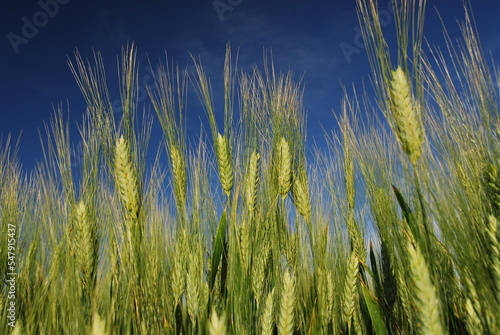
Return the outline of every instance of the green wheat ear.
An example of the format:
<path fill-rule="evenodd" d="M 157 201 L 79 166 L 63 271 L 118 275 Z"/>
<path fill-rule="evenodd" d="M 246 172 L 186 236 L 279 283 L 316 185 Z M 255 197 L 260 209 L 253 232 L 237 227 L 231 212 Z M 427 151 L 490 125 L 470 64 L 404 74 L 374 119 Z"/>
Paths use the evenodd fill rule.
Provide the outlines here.
<path fill-rule="evenodd" d="M 420 326 L 420 330 L 422 334 L 444 334 L 444 329 L 441 322 L 441 304 L 436 289 L 431 280 L 431 275 L 425 260 L 418 247 L 413 245 L 411 242 L 408 242 L 407 249 L 409 257 L 411 271 L 413 282 L 415 286 L 414 290 L 415 294 L 414 298 L 416 307 L 418 310 L 421 323 Z"/>
<path fill-rule="evenodd" d="M 89 333 L 92 335 L 108 335 L 110 331 L 106 331 L 106 324 L 105 320 L 103 320 L 97 312 L 95 312 L 92 318 L 93 319 L 91 332 Z"/>
<path fill-rule="evenodd" d="M 246 181 L 246 194 L 247 208 L 249 213 L 253 213 L 256 207 L 257 193 L 257 188 L 259 180 L 259 169 L 260 155 L 255 150 L 251 155 L 249 160 L 247 176 Z"/>
<path fill-rule="evenodd" d="M 484 175 L 486 195 L 487 195 L 490 202 L 493 210 L 496 215 L 500 215 L 500 171 L 497 164 L 487 164 Z"/>
<path fill-rule="evenodd" d="M 209 334 L 212 335 L 225 335 L 228 333 L 226 327 L 226 318 L 225 314 L 223 314 L 219 317 L 214 309 L 211 314 L 211 316 L 208 322 L 208 326 Z"/>
<path fill-rule="evenodd" d="M 138 219 L 140 198 L 139 197 L 139 185 L 133 165 L 130 156 L 131 152 L 127 142 L 122 136 L 116 141 L 115 154 L 115 171 L 116 185 L 118 189 L 121 200 L 126 210 L 128 219 L 135 221 Z"/>
<path fill-rule="evenodd" d="M 174 302 L 176 306 L 181 302 L 183 295 L 186 289 L 186 283 L 185 279 L 187 275 L 188 270 L 187 266 L 189 250 L 188 242 L 188 238 L 185 228 L 179 234 L 177 239 L 177 243 L 175 249 L 173 263 L 173 268 L 171 272 L 171 287 L 173 294 Z"/>
<path fill-rule="evenodd" d="M 277 160 L 278 168 L 278 191 L 283 197 L 290 191 L 292 178 L 292 156 L 289 145 L 285 138 L 281 137 L 277 148 L 277 152 L 278 162 Z"/>
<path fill-rule="evenodd" d="M 186 200 L 187 184 L 186 169 L 186 165 L 183 157 L 176 146 L 172 146 L 170 149 L 171 162 L 172 166 L 172 173 L 174 181 L 174 191 L 177 199 L 181 208 L 185 206 Z"/>
<path fill-rule="evenodd" d="M 283 276 L 283 280 L 282 285 L 280 301 L 280 309 L 278 323 L 278 335 L 286 335 L 293 334 L 294 328 L 294 320 L 295 298 L 295 277 L 288 271 L 286 271 Z"/>
<path fill-rule="evenodd" d="M 266 299 L 261 318 L 261 334 L 264 335 L 272 335 L 274 330 L 274 288 L 268 295 Z"/>
<path fill-rule="evenodd" d="M 423 131 L 423 127 L 419 110 L 419 106 L 415 102 L 412 95 L 409 81 L 407 76 L 400 66 L 392 74 L 392 78 L 390 84 L 390 106 L 395 122 L 396 133 L 406 154 L 408 155 L 412 164 L 415 165 L 422 154 L 422 148 L 424 136 Z"/>
<path fill-rule="evenodd" d="M 88 216 L 87 209 L 83 201 L 80 201 L 76 206 L 75 221 L 75 227 L 77 242 L 76 240 L 75 253 L 76 259 L 80 270 L 83 275 L 84 284 L 88 286 L 92 284 L 92 279 L 95 273 L 97 251 L 95 243 L 94 244 L 96 231 L 95 222 L 90 222 Z"/>
<path fill-rule="evenodd" d="M 358 285 L 359 264 L 359 260 L 355 250 L 353 250 L 349 259 L 347 271 L 348 271 L 344 289 L 344 299 L 343 314 L 344 322 L 347 324 L 349 329 L 351 328 L 351 321 L 356 312 L 355 308 L 359 300 Z"/>
<path fill-rule="evenodd" d="M 216 152 L 219 169 L 219 175 L 222 187 L 228 197 L 233 186 L 234 178 L 232 162 L 232 158 L 231 151 L 229 147 L 229 143 L 226 137 L 218 133 L 216 147 Z"/>
<path fill-rule="evenodd" d="M 493 276 L 496 288 L 496 295 L 500 300 L 500 245 L 498 237 L 498 220 L 491 214 L 488 219 L 488 225 L 486 229 L 486 235 L 489 240 L 490 244 L 491 255 L 490 256 Z"/>
<path fill-rule="evenodd" d="M 311 204 L 308 185 L 306 173 L 305 172 L 299 173 L 294 176 L 293 181 L 293 190 L 292 188 L 294 198 L 294 202 L 296 207 L 298 211 L 303 217 L 305 221 L 309 223 L 311 220 L 311 215 L 312 211 L 311 208 Z"/>

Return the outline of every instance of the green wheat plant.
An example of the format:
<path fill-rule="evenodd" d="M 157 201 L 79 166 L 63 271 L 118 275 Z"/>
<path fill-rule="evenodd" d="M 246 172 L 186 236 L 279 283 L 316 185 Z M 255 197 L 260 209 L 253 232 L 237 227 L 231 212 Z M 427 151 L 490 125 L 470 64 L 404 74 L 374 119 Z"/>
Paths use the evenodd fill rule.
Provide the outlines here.
<path fill-rule="evenodd" d="M 43 153 L 33 170 L 25 171 L 17 153 L 20 145 L 9 136 L 0 138 L 0 269 L 3 283 L 0 294 L 0 334 L 378 334 L 500 334 L 500 136 L 498 74 L 484 55 L 468 5 L 459 26 L 463 36 L 458 44 L 444 29 L 444 49 L 424 44 L 425 0 L 392 0 L 396 33 L 395 46 L 387 42 L 376 0 L 355 1 L 372 74 L 373 93 L 346 90 L 326 135 L 326 147 L 308 146 L 303 102 L 304 84 L 290 72 L 279 72 L 266 57 L 263 68 L 240 69 L 229 44 L 225 51 L 222 105 L 219 110 L 201 59 L 193 57 L 194 71 L 175 69 L 168 61 L 155 67 L 153 84 L 148 90 L 152 114 L 139 112 L 137 46 L 125 45 L 119 63 L 120 112 L 111 103 L 105 64 L 98 52 L 89 62 L 78 51 L 68 62 L 88 108 L 79 123 L 78 139 L 70 131 L 63 107 L 59 105 L 41 135 Z M 209 123 L 193 141 L 186 126 L 187 97 L 191 89 L 197 94 Z M 156 147 L 149 139 L 157 118 L 164 137 Z M 12 265 L 12 244 L 15 248 L 16 291 L 11 292 L 9 269 Z M 81 142 L 80 165 L 72 165 L 72 145 Z M 7 307 L 15 297 L 15 324 Z M 433 60 L 426 57 L 428 47 L 436 56 Z"/>

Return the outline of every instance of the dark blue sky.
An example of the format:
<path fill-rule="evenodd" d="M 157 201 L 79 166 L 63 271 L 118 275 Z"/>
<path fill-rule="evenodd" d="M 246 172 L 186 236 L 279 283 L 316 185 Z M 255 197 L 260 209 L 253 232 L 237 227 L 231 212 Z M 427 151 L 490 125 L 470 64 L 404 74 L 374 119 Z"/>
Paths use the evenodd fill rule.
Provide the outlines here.
<path fill-rule="evenodd" d="M 335 121 L 331 110 L 339 111 L 342 83 L 349 87 L 353 82 L 360 88 L 361 80 L 369 75 L 368 61 L 357 37 L 358 24 L 354 0 L 329 1 L 325 0 L 220 0 L 137 1 L 127 0 L 44 0 L 36 1 L 2 0 L 0 4 L 0 132 L 4 139 L 9 132 L 15 138 L 23 131 L 20 154 L 22 163 L 28 168 L 41 157 L 38 129 L 43 130 L 43 120 L 48 121 L 54 104 L 69 103 L 69 115 L 74 135 L 72 139 L 77 139 L 75 122 L 80 121 L 85 109 L 81 95 L 67 64 L 68 55 L 72 58 L 76 48 L 86 57 L 92 58 L 92 49 L 102 52 L 111 84 L 117 82 L 116 58 L 124 44 L 134 40 L 138 48 L 138 57 L 140 64 L 140 80 L 146 78 L 147 56 L 156 64 L 156 59 L 164 59 L 165 50 L 181 67 L 193 65 L 188 51 L 199 57 L 212 80 L 215 95 L 221 95 L 223 59 L 226 42 L 230 41 L 234 50 L 239 49 L 239 65 L 246 68 L 253 64 L 262 65 L 263 48 L 271 50 L 276 67 L 285 70 L 292 69 L 298 77 L 304 75 L 305 91 L 304 103 L 308 114 L 308 127 L 309 143 L 313 137 L 321 144 L 323 135 L 320 125 L 329 130 Z M 497 60 L 500 52 L 499 23 L 500 2 L 496 0 L 476 0 L 472 4 L 483 46 Z M 425 35 L 434 43 L 442 43 L 441 25 L 433 7 L 438 9 L 452 35 L 458 36 L 455 19 L 463 17 L 462 0 L 428 0 Z M 202 111 L 199 102 L 194 99 L 188 102 L 188 130 L 195 135 L 199 130 L 199 115 Z M 386 8 L 390 0 L 381 0 L 381 7 Z M 392 18 L 388 16 L 388 29 L 392 29 Z"/>

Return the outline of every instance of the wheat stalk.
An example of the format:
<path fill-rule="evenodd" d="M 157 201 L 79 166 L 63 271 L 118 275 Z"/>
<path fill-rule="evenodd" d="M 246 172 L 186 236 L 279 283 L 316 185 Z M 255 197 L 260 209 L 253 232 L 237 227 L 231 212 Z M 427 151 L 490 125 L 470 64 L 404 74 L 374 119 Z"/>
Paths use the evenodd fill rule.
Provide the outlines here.
<path fill-rule="evenodd" d="M 304 218 L 307 223 L 311 223 L 311 204 L 308 185 L 307 178 L 305 172 L 296 174 L 293 178 L 293 187 L 292 192 L 295 205 L 298 211 Z"/>
<path fill-rule="evenodd" d="M 352 249 L 355 250 L 359 259 L 366 259 L 366 252 L 364 246 L 364 240 L 363 235 L 355 219 L 355 172 L 354 161 L 352 151 L 354 134 L 347 116 L 347 111 L 345 111 L 342 118 L 341 128 L 343 139 L 343 146 L 342 146 L 344 157 L 344 176 L 347 204 L 346 222 Z"/>
<path fill-rule="evenodd" d="M 407 249 L 410 262 L 410 267 L 414 285 L 415 303 L 418 310 L 421 323 L 421 333 L 430 335 L 433 334 L 444 334 L 444 329 L 441 320 L 441 304 L 435 288 L 431 280 L 431 276 L 425 260 L 418 247 L 413 245 L 414 244 L 408 241 Z"/>
<path fill-rule="evenodd" d="M 143 228 L 139 219 L 140 203 L 140 197 L 139 184 L 133 162 L 131 158 L 132 153 L 129 144 L 122 136 L 116 141 L 115 152 L 115 182 L 125 213 L 125 233 L 128 246 L 126 258 L 122 258 L 127 269 L 128 286 L 130 301 L 132 306 L 134 323 L 137 326 L 141 324 L 141 320 L 143 316 L 143 307 L 140 301 L 143 297 L 143 288 L 142 279 L 144 275 L 141 270 L 143 246 L 142 240 L 143 236 Z"/>
<path fill-rule="evenodd" d="M 496 218 L 491 214 L 488 219 L 488 226 L 486 230 L 486 234 L 490 242 L 491 249 L 491 253 L 490 257 L 492 261 L 492 268 L 494 284 L 496 289 L 496 294 L 499 301 L 500 301 L 500 251 L 498 237 L 497 238 L 498 230 L 498 222 Z"/>
<path fill-rule="evenodd" d="M 334 281 L 333 274 L 331 270 L 326 271 L 327 281 L 327 308 L 326 308 L 328 316 L 328 321 L 332 321 L 335 301 L 335 286 Z"/>
<path fill-rule="evenodd" d="M 274 330 L 274 288 L 267 296 L 265 302 L 264 307 L 261 318 L 261 334 L 264 335 L 272 335 Z"/>
<path fill-rule="evenodd" d="M 249 213 L 252 214 L 255 210 L 256 206 L 257 194 L 257 188 L 259 180 L 259 168 L 260 154 L 255 151 L 253 151 L 250 157 L 247 174 L 246 181 L 246 194 L 247 208 Z"/>
<path fill-rule="evenodd" d="M 343 311 L 344 321 L 346 325 L 347 323 L 349 330 L 350 328 L 351 320 L 354 315 L 356 305 L 359 299 L 358 291 L 357 287 L 358 283 L 359 265 L 359 261 L 355 250 L 353 250 L 350 257 L 348 265 L 347 274 L 347 279 L 345 283 L 344 296 L 344 306 Z"/>
<path fill-rule="evenodd" d="M 227 334 L 226 323 L 226 317 L 224 313 L 219 319 L 219 317 L 214 309 L 211 314 L 211 316 L 209 320 L 208 325 L 209 334 L 212 335 L 225 335 Z"/>
<path fill-rule="evenodd" d="M 465 308 L 467 315 L 466 322 L 467 328 L 470 334 L 474 334 L 475 333 L 480 334 L 484 334 L 484 330 L 479 317 L 473 305 L 472 301 L 468 298 L 466 299 Z"/>
<path fill-rule="evenodd" d="M 342 145 L 344 160 L 344 177 L 346 188 L 346 193 L 349 210 L 353 210 L 355 205 L 355 171 L 353 155 L 352 151 L 354 138 L 354 133 L 350 121 L 347 116 L 347 111 L 348 105 L 346 101 L 343 103 L 344 112 L 342 115 L 341 123 L 342 141 Z"/>
<path fill-rule="evenodd" d="M 219 171 L 219 175 L 222 187 L 228 197 L 233 186 L 234 179 L 232 157 L 231 152 L 227 138 L 218 133 L 217 137 L 216 150 L 216 154 L 218 163 Z"/>
<path fill-rule="evenodd" d="M 405 281 L 403 269 L 399 268 L 395 270 L 395 272 L 397 289 L 397 293 L 400 298 L 401 306 L 408 323 L 411 327 L 413 324 L 411 309 L 411 303 L 409 295 L 408 283 Z"/>
<path fill-rule="evenodd" d="M 252 265 L 252 272 L 251 281 L 252 291 L 254 295 L 258 306 L 259 306 L 261 297 L 263 292 L 263 288 L 265 279 L 265 271 L 267 264 L 270 252 L 270 247 L 268 241 L 260 241 L 260 248 L 255 248 L 255 250 L 260 250 L 254 255 Z"/>
<path fill-rule="evenodd" d="M 189 249 L 187 245 L 187 232 L 183 229 L 180 233 L 177 242 L 177 246 L 175 250 L 173 266 L 173 270 L 171 273 L 171 283 L 175 304 L 176 306 L 180 303 L 182 295 L 185 293 L 186 283 L 185 279 L 187 275 L 187 269 L 186 265 L 187 261 L 186 257 L 189 253 Z"/>
<path fill-rule="evenodd" d="M 396 133 L 405 152 L 409 157 L 412 164 L 415 165 L 421 155 L 424 136 L 422 122 L 420 114 L 420 108 L 413 98 L 409 81 L 407 76 L 400 66 L 392 74 L 392 79 L 390 83 L 390 106 L 395 122 Z"/>
<path fill-rule="evenodd" d="M 196 251 L 191 252 L 190 261 L 188 265 L 188 270 L 186 274 L 186 300 L 189 314 L 191 318 L 191 322 L 195 324 L 199 316 L 200 302 L 201 289 L 199 283 L 199 258 L 198 253 Z"/>
<path fill-rule="evenodd" d="M 95 242 L 96 226 L 95 222 L 89 222 L 86 206 L 82 200 L 76 205 L 76 210 L 74 223 L 76 235 L 76 240 L 75 255 L 78 265 L 83 276 L 84 285 L 88 287 L 93 284 L 93 277 L 95 273 L 97 251 Z"/>
<path fill-rule="evenodd" d="M 500 172 L 496 164 L 488 164 L 485 174 L 486 192 L 488 196 L 495 214 L 500 216 Z"/>
<path fill-rule="evenodd" d="M 333 279 L 330 271 L 319 268 L 317 271 L 317 291 L 318 307 L 317 305 L 319 321 L 321 323 L 322 329 L 326 331 L 328 324 L 332 321 L 332 316 L 334 300 L 333 283 Z"/>
<path fill-rule="evenodd" d="M 277 162 L 278 170 L 277 168 L 278 178 L 278 191 L 282 196 L 286 196 L 289 191 L 291 187 L 292 175 L 292 156 L 289 145 L 285 138 L 281 137 L 278 144 L 277 149 Z"/>
<path fill-rule="evenodd" d="M 250 264 L 251 244 L 251 238 L 250 223 L 245 219 L 239 229 L 240 235 L 240 251 L 242 266 L 246 274 Z"/>
<path fill-rule="evenodd" d="M 115 153 L 115 177 L 116 183 L 123 205 L 126 210 L 126 216 L 131 221 L 137 221 L 139 212 L 140 197 L 139 194 L 139 185 L 134 167 L 130 157 L 131 153 L 129 145 L 122 135 L 116 142 Z"/>
<path fill-rule="evenodd" d="M 280 302 L 280 308 L 278 324 L 278 335 L 288 335 L 293 334 L 294 328 L 294 319 L 295 297 L 295 279 L 293 275 L 291 275 L 289 271 L 285 271 L 283 277 L 281 293 Z"/>
<path fill-rule="evenodd" d="M 183 157 L 176 146 L 171 146 L 170 151 L 170 155 L 172 168 L 172 172 L 174 183 L 174 193 L 178 202 L 180 207 L 184 208 L 186 201 L 187 184 L 186 169 L 186 165 Z"/>

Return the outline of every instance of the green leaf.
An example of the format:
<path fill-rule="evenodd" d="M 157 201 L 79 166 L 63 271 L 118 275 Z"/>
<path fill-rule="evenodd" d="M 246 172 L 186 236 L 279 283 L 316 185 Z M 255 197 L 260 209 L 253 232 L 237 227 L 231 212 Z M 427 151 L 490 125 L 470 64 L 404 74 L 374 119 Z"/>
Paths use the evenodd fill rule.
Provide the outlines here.
<path fill-rule="evenodd" d="M 403 212 L 403 214 L 409 223 L 410 220 L 411 212 L 411 211 L 410 207 L 407 204 L 403 196 L 399 190 L 396 186 L 392 185 L 393 190 L 396 196 L 398 202 Z"/>
<path fill-rule="evenodd" d="M 378 335 L 387 335 L 388 333 L 384 319 L 380 311 L 377 301 L 371 294 L 367 286 L 363 284 L 362 287 L 363 295 L 371 318 L 374 331 Z"/>
<path fill-rule="evenodd" d="M 215 241 L 213 249 L 212 258 L 210 284 L 210 290 L 212 290 L 214 286 L 217 273 L 222 253 L 224 248 L 226 233 L 226 211 L 224 210 L 221 217 L 217 230 Z"/>
<path fill-rule="evenodd" d="M 381 287 L 381 279 L 378 270 L 377 262 L 375 254 L 373 250 L 372 242 L 370 239 L 369 249 L 369 253 L 370 261 L 372 265 L 372 273 L 373 271 L 372 277 L 378 287 Z"/>
<path fill-rule="evenodd" d="M 418 237 L 419 236 L 419 232 L 417 224 L 414 213 L 411 210 L 398 188 L 393 185 L 392 186 L 393 190 L 396 196 L 398 202 L 402 210 L 404 216 L 407 222 L 414 237 Z"/>
<path fill-rule="evenodd" d="M 397 291 L 397 284 L 396 279 L 391 268 L 389 253 L 390 252 L 386 243 L 382 241 L 381 248 L 381 262 L 383 274 L 383 294 L 386 305 L 387 303 L 387 308 L 391 311 L 393 310 L 396 299 Z"/>

